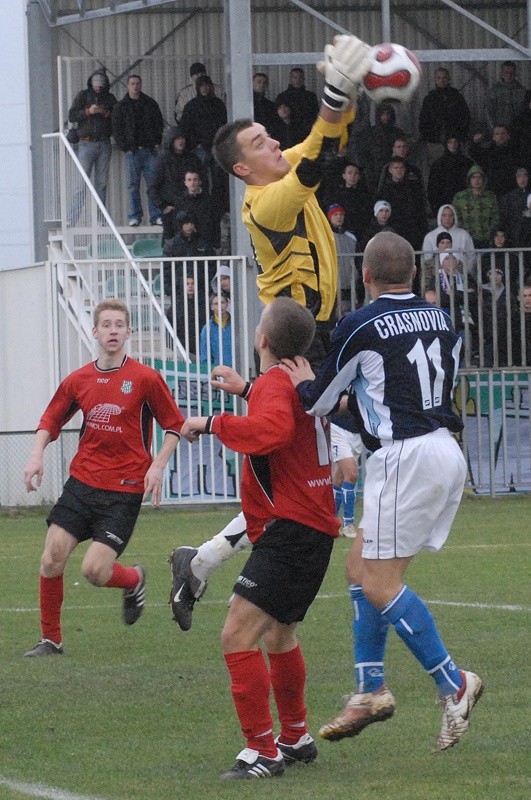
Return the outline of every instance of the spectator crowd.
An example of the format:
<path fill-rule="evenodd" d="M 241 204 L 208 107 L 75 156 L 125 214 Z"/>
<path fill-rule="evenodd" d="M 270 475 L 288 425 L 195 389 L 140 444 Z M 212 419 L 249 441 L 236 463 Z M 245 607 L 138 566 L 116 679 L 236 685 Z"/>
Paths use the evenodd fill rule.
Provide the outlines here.
<path fill-rule="evenodd" d="M 502 62 L 499 79 L 487 90 L 484 127 L 475 125 L 463 94 L 452 85 L 450 71 L 441 65 L 434 71 L 434 85 L 422 100 L 418 121 L 419 137 L 412 142 L 398 125 L 394 105 L 384 102 L 372 109 L 366 95 L 359 95 L 356 117 L 346 146 L 328 156 L 323 165 L 317 199 L 333 230 L 338 256 L 339 279 L 337 316 L 364 302 L 360 255 L 375 232 L 389 229 L 403 236 L 418 254 L 415 290 L 450 310 L 467 343 L 469 355 L 486 365 L 509 363 L 507 329 L 515 326 L 512 360 L 526 338 L 529 363 L 529 324 L 521 325 L 522 312 L 527 321 L 531 275 L 531 253 L 519 257 L 509 249 L 531 248 L 531 92 L 519 82 L 515 62 Z M 79 161 L 105 204 L 112 137 L 124 155 L 129 195 L 129 226 L 139 226 L 143 220 L 141 181 L 146 183 L 149 223 L 161 226 L 164 255 L 179 258 L 228 255 L 231 249 L 222 225 L 229 209 L 228 180 L 211 155 L 214 135 L 228 119 L 223 89 L 210 78 L 204 64 L 195 61 L 190 68 L 190 83 L 177 93 L 173 125 L 166 130 L 159 104 L 143 91 L 141 75 L 128 75 L 126 94 L 119 101 L 112 92 L 105 68 L 97 69 L 73 101 L 68 121 L 77 127 Z M 253 74 L 253 116 L 285 150 L 301 142 L 308 134 L 320 110 L 317 96 L 306 88 L 303 68 L 290 69 L 288 86 L 273 99 L 268 97 L 269 79 L 264 71 Z M 208 323 L 205 307 L 200 308 L 200 326 L 221 326 L 217 341 L 230 340 L 230 310 L 210 300 L 211 319 Z M 166 265 L 164 279 L 168 286 L 171 276 Z M 183 304 L 191 287 L 183 287 Z M 206 273 L 203 284 L 215 277 Z M 76 218 L 75 201 L 71 217 Z"/>

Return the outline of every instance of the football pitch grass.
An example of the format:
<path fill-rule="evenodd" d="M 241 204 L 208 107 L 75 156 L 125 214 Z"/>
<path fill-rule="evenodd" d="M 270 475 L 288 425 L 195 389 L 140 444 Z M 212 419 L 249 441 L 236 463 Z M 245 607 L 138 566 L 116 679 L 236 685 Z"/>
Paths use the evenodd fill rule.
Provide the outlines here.
<path fill-rule="evenodd" d="M 143 510 L 133 539 L 123 558 L 125 564 L 142 563 L 147 567 L 147 606 L 139 622 L 130 628 L 121 623 L 121 592 L 92 588 L 79 573 L 85 544 L 75 552 L 66 570 L 63 624 L 65 656 L 25 660 L 21 655 L 38 641 L 38 568 L 45 530 L 44 514 L 0 515 L 0 800 L 41 797 L 57 800 L 210 800 L 263 797 L 288 800 L 526 800 L 531 796 L 529 761 L 529 623 L 531 608 L 529 573 L 531 497 L 480 498 L 464 496 L 448 545 L 437 555 L 420 554 L 407 573 L 408 583 L 426 599 L 456 663 L 482 675 L 486 692 L 473 713 L 470 730 L 456 747 L 438 755 L 431 752 L 441 719 L 433 683 L 391 630 L 386 657 L 386 680 L 398 703 L 394 718 L 369 727 L 360 736 L 335 743 L 318 740 L 317 729 L 342 707 L 342 695 L 353 690 L 351 610 L 344 582 L 344 563 L 350 541 L 338 539 L 326 579 L 298 634 L 307 662 L 308 722 L 320 749 L 316 763 L 296 766 L 277 779 L 221 783 L 219 773 L 229 768 L 244 745 L 230 696 L 228 675 L 220 652 L 219 637 L 234 580 L 246 555 L 241 554 L 214 575 L 204 598 L 196 605 L 192 630 L 184 634 L 172 620 L 168 604 L 170 573 L 166 560 L 172 548 L 184 544 L 198 545 L 235 515 L 235 507 L 170 510 Z"/>

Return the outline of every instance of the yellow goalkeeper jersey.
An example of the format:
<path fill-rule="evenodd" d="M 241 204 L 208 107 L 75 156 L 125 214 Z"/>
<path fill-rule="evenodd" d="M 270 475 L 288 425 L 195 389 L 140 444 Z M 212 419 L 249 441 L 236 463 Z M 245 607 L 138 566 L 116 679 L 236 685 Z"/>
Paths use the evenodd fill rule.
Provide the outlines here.
<path fill-rule="evenodd" d="M 319 183 L 309 188 L 299 181 L 296 169 L 302 158 L 317 159 L 328 140 L 335 139 L 344 144 L 346 137 L 346 126 L 353 118 L 352 112 L 347 112 L 339 124 L 327 123 L 319 116 L 306 140 L 294 147 L 283 151 L 283 155 L 292 166 L 290 172 L 281 179 L 264 186 L 248 185 L 245 192 L 242 213 L 243 221 L 250 233 L 255 257 L 259 271 L 257 282 L 260 300 L 266 305 L 280 295 L 287 295 L 309 309 L 318 321 L 326 321 L 330 318 L 336 298 L 337 284 L 337 256 L 333 232 L 315 197 Z"/>

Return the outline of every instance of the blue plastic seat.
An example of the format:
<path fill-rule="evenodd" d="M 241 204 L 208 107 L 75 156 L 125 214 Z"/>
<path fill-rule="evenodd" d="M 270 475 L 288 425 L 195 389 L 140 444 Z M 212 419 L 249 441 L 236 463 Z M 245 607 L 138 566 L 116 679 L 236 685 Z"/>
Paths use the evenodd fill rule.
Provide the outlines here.
<path fill-rule="evenodd" d="M 134 257 L 139 258 L 161 258 L 163 254 L 162 244 L 160 239 L 148 238 L 144 238 L 142 239 L 136 239 L 131 246 L 131 252 Z"/>

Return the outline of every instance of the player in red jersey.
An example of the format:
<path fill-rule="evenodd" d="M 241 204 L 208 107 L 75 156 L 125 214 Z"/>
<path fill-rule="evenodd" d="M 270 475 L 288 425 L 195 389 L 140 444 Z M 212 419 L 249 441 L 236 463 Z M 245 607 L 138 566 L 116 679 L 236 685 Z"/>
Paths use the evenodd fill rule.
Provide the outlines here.
<path fill-rule="evenodd" d="M 128 357 L 124 349 L 131 334 L 129 309 L 121 301 L 110 299 L 102 302 L 95 308 L 93 334 L 98 344 L 98 356 L 96 360 L 70 374 L 60 385 L 42 417 L 37 429 L 34 448 L 24 471 L 24 480 L 28 492 L 36 490 L 41 484 L 43 473 L 43 453 L 48 444 L 58 438 L 62 428 L 79 409 L 83 415 L 78 451 L 70 465 L 70 476 L 59 499 L 48 516 L 48 531 L 41 561 L 40 580 L 41 641 L 24 655 L 29 657 L 62 654 L 61 609 L 63 598 L 63 573 L 70 555 L 80 542 L 93 539 L 82 562 L 82 574 L 95 586 L 123 589 L 123 619 L 126 624 L 133 624 L 140 616 L 145 600 L 145 570 L 142 566 L 126 567 L 117 561 L 132 535 L 142 501 L 151 496 L 153 505 L 160 504 L 163 471 L 178 442 L 184 418 L 178 409 L 165 382 L 156 371 Z M 162 446 L 154 461 L 151 455 L 152 422 L 154 417 L 166 432 Z"/>
<path fill-rule="evenodd" d="M 242 505 L 253 550 L 235 584 L 233 597 L 222 634 L 223 653 L 230 673 L 233 698 L 247 746 L 238 756 L 234 767 L 221 776 L 225 779 L 243 779 L 281 775 L 286 763 L 314 761 L 318 751 L 306 727 L 305 690 L 305 662 L 294 631 L 317 594 L 328 565 L 334 539 L 338 534 L 339 521 L 335 518 L 328 444 L 323 419 L 312 420 L 304 411 L 286 373 L 279 368 L 279 361 L 289 353 L 304 352 L 314 336 L 315 322 L 310 311 L 290 298 L 280 297 L 264 308 L 254 342 L 260 357 L 260 376 L 255 382 L 249 397 L 248 415 L 240 417 L 225 413 L 214 417 L 190 417 L 183 425 L 182 434 L 194 442 L 200 433 L 215 433 L 226 446 L 245 455 L 241 485 Z M 274 739 L 269 697 L 272 688 L 281 726 L 279 737 Z M 267 649 L 269 669 L 259 643 L 262 638 Z"/>

